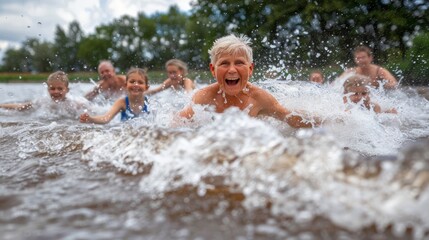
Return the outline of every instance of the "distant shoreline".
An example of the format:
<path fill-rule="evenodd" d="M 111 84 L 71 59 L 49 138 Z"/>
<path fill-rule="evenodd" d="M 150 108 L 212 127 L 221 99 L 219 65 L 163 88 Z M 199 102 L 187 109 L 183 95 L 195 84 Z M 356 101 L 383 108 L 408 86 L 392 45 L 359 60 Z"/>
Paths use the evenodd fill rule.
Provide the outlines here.
<path fill-rule="evenodd" d="M 36 83 L 41 82 L 45 82 L 50 73 L 26 73 L 4 72 L 0 72 L 0 83 Z M 98 81 L 98 74 L 95 72 L 72 72 L 67 74 L 71 83 L 78 82 L 85 82 Z M 155 84 L 160 83 L 167 78 L 165 71 L 158 70 L 156 71 L 148 71 L 149 78 L 149 82 Z M 204 71 L 198 70 L 196 71 L 191 71 L 188 76 L 190 78 L 195 80 L 197 77 L 205 81 L 206 81 L 212 78 L 209 71 Z"/>

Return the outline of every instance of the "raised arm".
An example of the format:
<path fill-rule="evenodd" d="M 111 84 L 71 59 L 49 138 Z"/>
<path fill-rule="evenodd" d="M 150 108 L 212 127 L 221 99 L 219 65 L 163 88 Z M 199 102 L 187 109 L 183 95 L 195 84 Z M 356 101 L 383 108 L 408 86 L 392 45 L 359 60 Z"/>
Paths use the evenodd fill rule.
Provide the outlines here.
<path fill-rule="evenodd" d="M 189 79 L 190 78 L 185 78 L 184 81 L 184 88 L 187 93 L 191 93 L 195 87 L 193 80 Z"/>
<path fill-rule="evenodd" d="M 108 112 L 103 115 L 97 116 L 91 116 L 87 113 L 85 113 L 81 114 L 80 118 L 80 122 L 84 123 L 88 123 L 105 124 L 111 121 L 121 109 L 125 109 L 125 101 L 122 97 L 121 99 L 117 100 Z"/>
<path fill-rule="evenodd" d="M 384 84 L 384 88 L 387 89 L 393 89 L 397 87 L 398 85 L 398 83 L 396 79 L 389 71 L 384 68 L 381 68 L 380 71 L 380 77 L 385 80 L 388 81 Z"/>
<path fill-rule="evenodd" d="M 98 94 L 99 96 L 100 90 L 99 85 L 95 87 L 94 86 L 93 90 L 92 90 L 85 95 L 85 98 L 90 101 L 92 101 Z"/>
<path fill-rule="evenodd" d="M 8 109 L 13 110 L 23 111 L 31 109 L 33 106 L 31 102 L 26 102 L 28 103 L 10 103 L 0 104 L 0 108 Z"/>
<path fill-rule="evenodd" d="M 170 79 L 166 79 L 161 85 L 155 88 L 145 91 L 144 95 L 152 95 L 162 91 L 170 87 L 171 85 L 171 81 Z"/>

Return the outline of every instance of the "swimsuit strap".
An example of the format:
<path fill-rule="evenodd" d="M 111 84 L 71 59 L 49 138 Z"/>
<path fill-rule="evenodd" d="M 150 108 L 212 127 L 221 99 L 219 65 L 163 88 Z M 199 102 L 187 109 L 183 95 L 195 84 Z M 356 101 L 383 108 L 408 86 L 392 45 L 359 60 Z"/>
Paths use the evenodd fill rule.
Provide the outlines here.
<path fill-rule="evenodd" d="M 376 80 L 384 80 L 380 77 L 379 72 L 381 68 L 381 66 L 378 66 L 377 70 L 376 71 Z"/>
<path fill-rule="evenodd" d="M 148 99 L 145 95 L 144 98 L 144 106 L 142 110 L 142 112 L 148 113 L 149 112 L 148 109 Z"/>
<path fill-rule="evenodd" d="M 131 107 L 130 109 L 129 98 L 127 95 L 125 98 L 126 108 L 126 110 L 130 110 L 128 111 L 132 112 Z"/>

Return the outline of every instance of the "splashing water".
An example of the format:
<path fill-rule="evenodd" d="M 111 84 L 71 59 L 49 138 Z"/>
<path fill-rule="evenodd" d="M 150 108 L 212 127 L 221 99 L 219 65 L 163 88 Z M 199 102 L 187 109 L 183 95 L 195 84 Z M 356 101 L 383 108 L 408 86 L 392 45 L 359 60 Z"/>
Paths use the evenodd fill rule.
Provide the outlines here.
<path fill-rule="evenodd" d="M 282 105 L 311 121 L 315 115 L 323 120 L 319 128 L 297 130 L 280 121 L 269 118 L 251 118 L 244 112 L 232 108 L 222 114 L 214 113 L 210 107 L 195 106 L 195 121 L 180 128 L 170 127 L 174 114 L 188 104 L 191 96 L 172 91 L 165 91 L 150 98 L 151 117 L 122 123 L 117 119 L 106 125 L 79 124 L 75 112 L 66 110 L 66 105 L 53 109 L 48 100 L 41 100 L 41 106 L 29 112 L 0 111 L 2 164 L 0 179 L 5 183 L 0 189 L 0 221 L 5 222 L 0 229 L 6 239 L 39 238 L 138 238 L 142 236 L 150 238 L 208 238 L 219 235 L 223 238 L 268 239 L 317 239 L 328 231 L 333 238 L 424 239 L 428 237 L 429 225 L 428 210 L 429 198 L 428 101 L 411 89 L 399 89 L 388 92 L 372 91 L 372 99 L 385 108 L 395 107 L 399 114 L 376 114 L 356 106 L 347 111 L 342 100 L 342 92 L 334 86 L 318 86 L 305 82 L 273 80 L 255 83 L 273 94 Z M 76 84 L 71 88 L 70 99 L 76 100 L 93 86 Z M 108 102 L 96 102 L 85 108 L 96 113 L 104 113 L 112 104 Z M 20 84 L 19 89 L 42 99 L 46 90 Z M 13 100 L 29 100 L 16 93 Z M 10 85 L 0 86 L 11 93 Z M 40 230 L 40 224 L 47 227 Z"/>

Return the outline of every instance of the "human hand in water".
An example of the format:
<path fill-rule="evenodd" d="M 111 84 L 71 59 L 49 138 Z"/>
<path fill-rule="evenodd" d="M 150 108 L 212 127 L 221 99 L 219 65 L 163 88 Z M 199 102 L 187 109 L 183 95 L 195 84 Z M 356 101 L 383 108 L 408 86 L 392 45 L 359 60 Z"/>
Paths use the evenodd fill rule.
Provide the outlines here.
<path fill-rule="evenodd" d="M 398 113 L 396 109 L 397 108 L 393 108 L 389 109 L 383 112 L 386 113 L 397 114 Z"/>
<path fill-rule="evenodd" d="M 86 112 L 80 115 L 80 122 L 83 123 L 89 123 L 91 122 L 91 118 L 89 114 Z"/>

